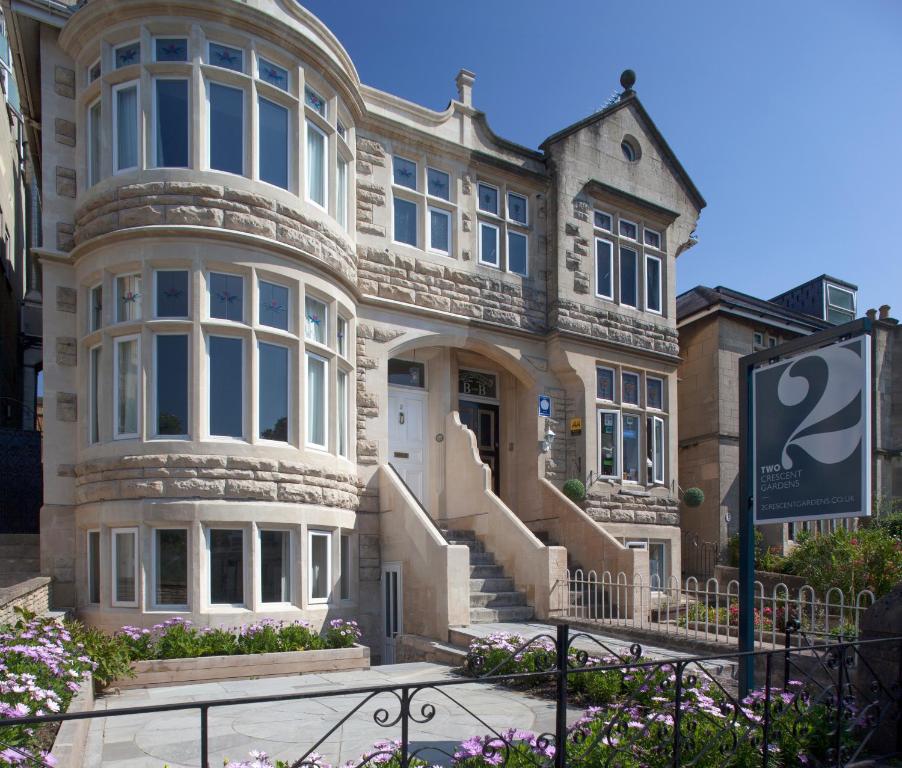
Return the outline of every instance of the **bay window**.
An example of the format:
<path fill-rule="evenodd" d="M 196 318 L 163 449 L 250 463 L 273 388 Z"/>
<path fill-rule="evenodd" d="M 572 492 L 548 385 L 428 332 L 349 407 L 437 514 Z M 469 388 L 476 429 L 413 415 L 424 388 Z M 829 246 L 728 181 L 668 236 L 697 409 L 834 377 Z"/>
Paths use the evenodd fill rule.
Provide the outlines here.
<path fill-rule="evenodd" d="M 289 330 L 290 293 L 288 287 L 261 280 L 258 284 L 258 298 L 259 304 L 258 311 L 260 324 L 286 331 Z"/>
<path fill-rule="evenodd" d="M 243 606 L 245 602 L 244 593 L 244 531 L 240 529 L 231 529 L 213 528 L 208 530 L 209 565 L 210 569 L 209 591 L 211 604 L 238 606 Z"/>
<path fill-rule="evenodd" d="M 90 428 L 89 439 L 92 444 L 100 442 L 100 419 L 99 412 L 100 396 L 99 392 L 101 371 L 101 360 L 102 346 L 95 346 L 90 349 L 89 387 L 90 397 Z"/>
<path fill-rule="evenodd" d="M 499 227 L 485 222 L 480 222 L 479 227 L 479 259 L 480 263 L 495 267 L 500 267 L 499 242 Z"/>
<path fill-rule="evenodd" d="M 307 119 L 306 124 L 307 165 L 306 188 L 307 199 L 322 208 L 326 208 L 328 180 L 327 167 L 328 146 L 326 134 L 314 125 L 311 121 Z"/>
<path fill-rule="evenodd" d="M 285 347 L 262 342 L 258 343 L 258 407 L 259 437 L 263 439 L 285 442 L 289 441 L 289 350 Z"/>
<path fill-rule="evenodd" d="M 429 224 L 429 250 L 446 255 L 450 252 L 450 242 L 451 214 L 444 210 L 430 207 L 428 220 Z"/>
<path fill-rule="evenodd" d="M 662 292 L 661 259 L 650 255 L 646 255 L 646 309 L 651 312 L 658 313 L 662 313 Z"/>
<path fill-rule="evenodd" d="M 211 272 L 209 278 L 210 318 L 219 319 L 240 323 L 244 321 L 243 309 L 244 283 L 242 276 Z"/>
<path fill-rule="evenodd" d="M 138 105 L 138 82 L 130 82 L 113 87 L 113 170 L 118 172 L 136 169 L 138 165 L 138 153 L 139 120 Z"/>
<path fill-rule="evenodd" d="M 164 607 L 185 609 L 188 605 L 188 532 L 186 528 L 163 529 L 154 529 L 153 547 L 154 551 L 153 563 L 154 585 L 154 606 L 160 608 Z"/>
<path fill-rule="evenodd" d="M 331 590 L 331 533 L 318 531 L 308 531 L 309 585 L 309 593 L 308 598 L 310 603 L 323 603 L 328 602 Z"/>
<path fill-rule="evenodd" d="M 138 577 L 137 543 L 138 533 L 136 528 L 115 528 L 111 530 L 112 550 L 112 570 L 113 592 L 112 605 L 117 606 L 123 606 L 134 607 L 138 605 L 137 585 Z"/>
<path fill-rule="evenodd" d="M 156 436 L 175 436 L 186 437 L 188 433 L 188 393 L 189 387 L 188 334 L 166 335 L 159 334 L 155 336 L 156 346 L 154 364 L 156 419 Z"/>
<path fill-rule="evenodd" d="M 139 384 L 139 353 L 140 341 L 138 336 L 119 337 L 114 340 L 114 438 L 133 438 L 138 437 Z"/>
<path fill-rule="evenodd" d="M 262 603 L 289 603 L 291 599 L 291 576 L 290 535 L 288 531 L 282 530 L 259 530 L 260 553 L 259 562 L 261 592 L 260 597 Z"/>
<path fill-rule="evenodd" d="M 134 321 L 142 319 L 142 278 L 140 274 L 133 274 L 116 277 L 116 322 Z"/>
<path fill-rule="evenodd" d="M 319 344 L 326 345 L 328 336 L 327 330 L 328 326 L 328 311 L 325 303 L 309 296 L 305 297 L 305 338 L 309 341 L 313 341 Z"/>
<path fill-rule="evenodd" d="M 337 433 L 337 452 L 339 456 L 348 457 L 348 428 L 349 412 L 348 389 L 348 373 L 344 371 L 339 371 L 337 378 L 336 407 L 337 411 L 336 425 Z"/>
<path fill-rule="evenodd" d="M 259 180 L 287 189 L 289 184 L 289 109 L 259 96 L 258 101 L 259 124 L 258 129 Z"/>
<path fill-rule="evenodd" d="M 327 449 L 327 434 L 326 421 L 328 412 L 327 383 L 327 375 L 328 363 L 325 359 L 308 352 L 306 356 L 307 370 L 307 398 L 306 419 L 307 429 L 306 440 L 308 445 L 323 449 Z"/>
<path fill-rule="evenodd" d="M 244 90 L 211 81 L 208 85 L 209 115 L 209 167 L 213 170 L 217 170 L 240 175 L 244 173 Z"/>
<path fill-rule="evenodd" d="M 244 374 L 243 349 L 243 340 L 239 338 L 216 336 L 210 336 L 208 341 L 209 349 L 208 369 L 209 373 L 208 391 L 209 395 L 209 432 L 213 436 L 239 438 L 243 437 L 243 378 Z"/>
<path fill-rule="evenodd" d="M 638 275 L 637 252 L 633 249 L 620 246 L 620 303 L 632 307 L 638 307 Z"/>
<path fill-rule="evenodd" d="M 340 534 L 340 566 L 339 583 L 340 587 L 339 594 L 341 600 L 349 600 L 351 596 L 351 537 L 349 534 Z"/>
<path fill-rule="evenodd" d="M 155 163 L 156 167 L 189 167 L 189 80 L 183 79 L 156 78 L 154 82 L 154 109 Z"/>
<path fill-rule="evenodd" d="M 187 270 L 158 270 L 154 273 L 155 279 L 155 317 L 160 318 L 188 318 L 189 274 Z"/>
<path fill-rule="evenodd" d="M 343 229 L 347 230 L 348 226 L 348 162 L 339 156 L 337 163 L 336 176 L 336 219 L 338 223 Z"/>
<path fill-rule="evenodd" d="M 188 41 L 184 38 L 156 38 L 154 41 L 154 51 L 155 61 L 160 62 L 188 62 Z"/>

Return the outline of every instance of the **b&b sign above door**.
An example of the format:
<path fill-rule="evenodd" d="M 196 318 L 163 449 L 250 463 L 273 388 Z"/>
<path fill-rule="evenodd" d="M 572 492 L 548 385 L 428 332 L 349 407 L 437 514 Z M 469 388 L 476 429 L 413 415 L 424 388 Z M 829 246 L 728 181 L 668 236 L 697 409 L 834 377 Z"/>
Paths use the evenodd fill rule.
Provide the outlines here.
<path fill-rule="evenodd" d="M 753 427 L 753 476 L 750 487 L 754 496 L 754 524 L 869 515 L 871 507 L 870 486 L 871 451 L 870 446 L 871 405 L 870 336 L 865 334 L 754 369 L 752 388 Z"/>

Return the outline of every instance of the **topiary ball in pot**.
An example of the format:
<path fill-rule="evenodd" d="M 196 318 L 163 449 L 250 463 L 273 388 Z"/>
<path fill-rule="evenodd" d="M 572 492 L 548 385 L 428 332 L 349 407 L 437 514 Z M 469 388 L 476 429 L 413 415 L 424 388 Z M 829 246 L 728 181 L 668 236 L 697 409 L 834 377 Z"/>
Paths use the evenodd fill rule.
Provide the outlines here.
<path fill-rule="evenodd" d="M 575 503 L 581 503 L 586 497 L 586 489 L 584 483 L 577 479 L 569 479 L 564 484 L 561 491 L 572 501 Z"/>
<path fill-rule="evenodd" d="M 703 503 L 705 498 L 704 493 L 699 487 L 693 487 L 686 490 L 683 495 L 683 501 L 686 506 L 692 508 L 698 507 Z"/>

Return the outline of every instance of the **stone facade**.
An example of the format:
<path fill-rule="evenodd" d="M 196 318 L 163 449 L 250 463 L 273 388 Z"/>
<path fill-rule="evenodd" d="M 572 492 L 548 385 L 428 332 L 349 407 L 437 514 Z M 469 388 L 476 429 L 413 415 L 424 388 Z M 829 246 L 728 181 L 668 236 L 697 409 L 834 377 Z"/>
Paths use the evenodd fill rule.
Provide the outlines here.
<path fill-rule="evenodd" d="M 613 489 L 608 493 L 596 486 L 591 489 L 587 497 L 585 505 L 586 512 L 595 520 L 602 523 L 626 523 L 649 524 L 668 526 L 679 526 L 680 518 L 678 501 L 670 496 L 662 496 L 643 491 L 634 491 L 627 489 Z"/>

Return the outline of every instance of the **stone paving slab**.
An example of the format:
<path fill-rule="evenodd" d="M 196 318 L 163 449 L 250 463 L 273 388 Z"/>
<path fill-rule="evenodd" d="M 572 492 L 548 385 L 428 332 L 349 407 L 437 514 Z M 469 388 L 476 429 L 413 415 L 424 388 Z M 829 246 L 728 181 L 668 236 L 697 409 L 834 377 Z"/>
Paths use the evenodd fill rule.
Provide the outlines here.
<path fill-rule="evenodd" d="M 400 724 L 382 728 L 374 717 L 383 708 L 391 722 L 400 711 L 397 697 L 384 692 L 366 701 L 363 694 L 253 705 L 237 705 L 209 710 L 210 765 L 221 765 L 224 759 L 246 759 L 251 750 L 262 750 L 279 759 L 295 761 L 332 728 L 338 726 L 318 750 L 333 765 L 357 759 L 379 739 L 400 739 Z M 475 682 L 460 686 L 422 690 L 412 699 L 413 714 L 421 718 L 424 704 L 435 706 L 435 714 L 426 723 L 410 723 L 411 750 L 424 750 L 421 757 L 432 762 L 449 764 L 442 751 L 452 753 L 459 743 L 469 737 L 514 727 L 537 732 L 554 731 L 554 703 L 495 686 Z M 92 722 L 85 768 L 195 768 L 200 765 L 200 713 L 188 711 L 104 718 Z M 375 667 L 365 672 L 336 673 L 174 686 L 161 689 L 128 690 L 99 698 L 94 708 L 99 710 L 182 701 L 211 700 L 309 691 L 350 689 L 363 686 L 411 684 L 453 678 L 449 667 L 430 663 L 411 663 Z M 573 723 L 583 712 L 572 708 L 567 719 Z M 340 724 L 343 717 L 356 706 L 360 708 L 347 722 Z"/>

